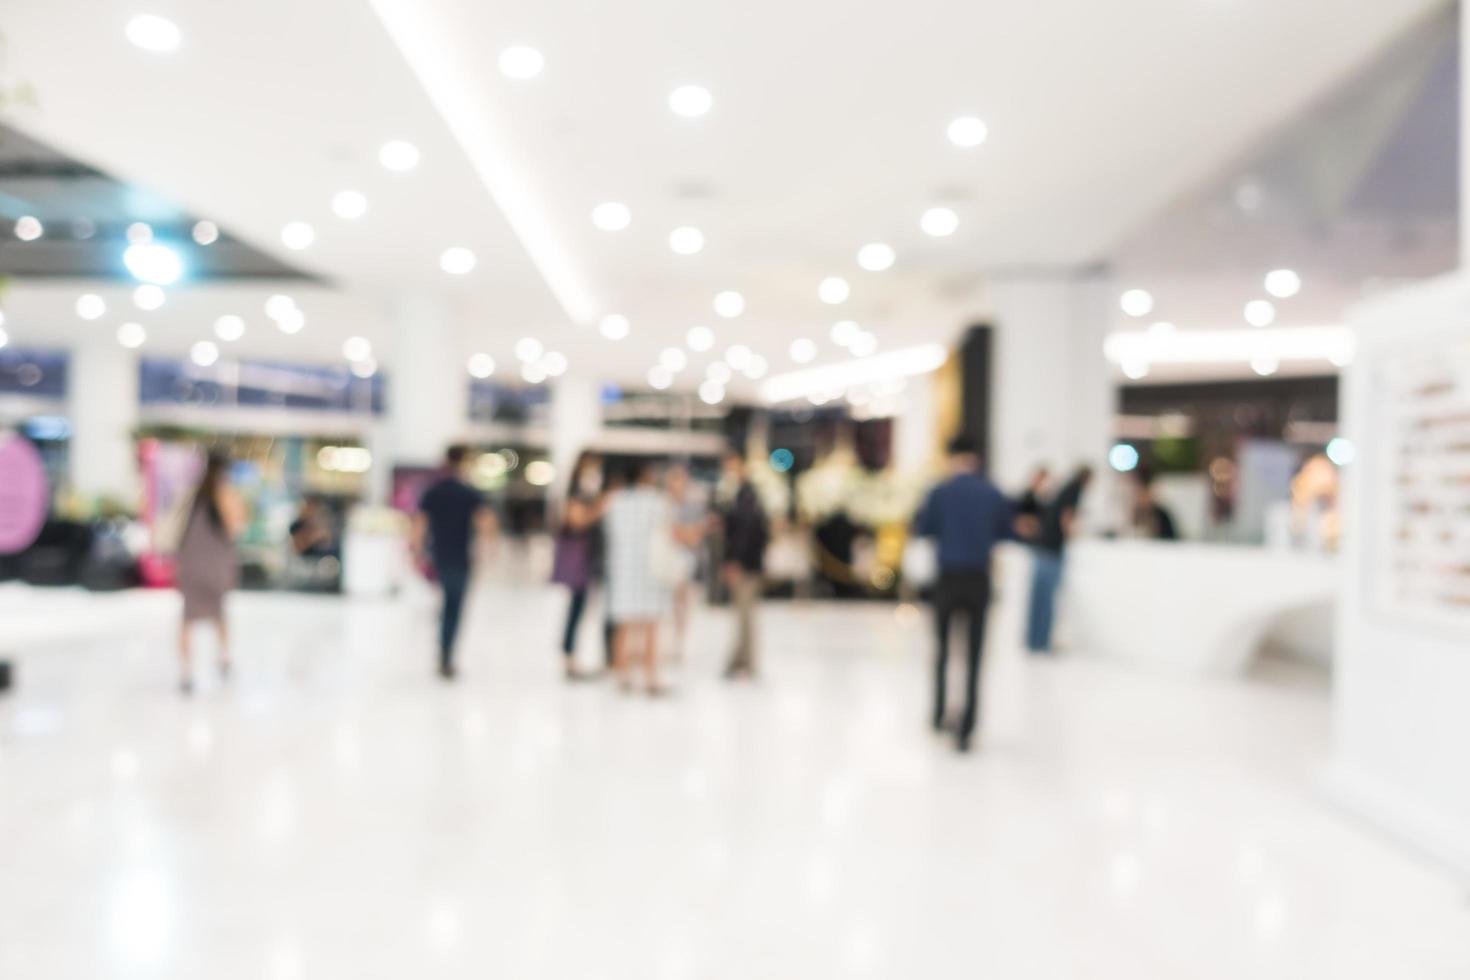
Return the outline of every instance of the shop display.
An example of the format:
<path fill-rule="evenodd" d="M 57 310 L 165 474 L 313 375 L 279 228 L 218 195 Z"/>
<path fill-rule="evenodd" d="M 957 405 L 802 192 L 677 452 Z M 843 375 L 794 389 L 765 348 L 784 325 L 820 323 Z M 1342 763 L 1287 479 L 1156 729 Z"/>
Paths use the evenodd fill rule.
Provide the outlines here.
<path fill-rule="evenodd" d="M 1367 471 L 1366 511 L 1376 523 L 1371 542 L 1375 557 L 1364 563 L 1374 601 L 1386 613 L 1425 625 L 1464 629 L 1470 625 L 1470 342 L 1459 340 L 1385 359 L 1373 374 L 1377 453 L 1357 460 Z"/>

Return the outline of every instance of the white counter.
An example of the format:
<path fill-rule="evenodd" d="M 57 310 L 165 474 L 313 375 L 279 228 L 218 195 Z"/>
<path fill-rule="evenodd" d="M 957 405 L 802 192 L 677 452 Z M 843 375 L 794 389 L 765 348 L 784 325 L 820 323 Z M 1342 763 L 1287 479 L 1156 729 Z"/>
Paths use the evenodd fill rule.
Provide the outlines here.
<path fill-rule="evenodd" d="M 1247 667 L 1274 629 L 1300 622 L 1305 614 L 1326 633 L 1339 589 L 1338 563 L 1334 557 L 1252 547 L 1182 542 L 1124 541 L 1081 541 L 1069 548 L 1059 622 L 1068 647 L 1086 653 L 1197 674 L 1239 673 Z M 1011 582 L 1029 573 L 1028 561 L 1012 561 Z M 1013 587 L 1006 590 L 1022 602 L 1027 589 Z M 1324 649 L 1331 637 L 1321 636 Z"/>

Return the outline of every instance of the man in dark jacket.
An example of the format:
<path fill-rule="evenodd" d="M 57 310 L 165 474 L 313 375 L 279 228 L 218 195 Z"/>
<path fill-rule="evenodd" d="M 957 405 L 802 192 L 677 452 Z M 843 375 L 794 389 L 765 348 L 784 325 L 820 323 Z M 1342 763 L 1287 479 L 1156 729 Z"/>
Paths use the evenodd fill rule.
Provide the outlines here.
<path fill-rule="evenodd" d="M 992 589 L 990 568 L 993 549 L 999 542 L 1016 539 L 1016 513 L 1010 500 L 982 474 L 980 457 L 970 440 L 960 436 L 949 444 L 949 476 L 932 489 L 915 519 L 914 534 L 934 539 L 937 544 L 939 575 L 934 594 L 937 647 L 933 725 L 939 731 L 946 723 L 946 683 L 950 626 L 957 613 L 968 620 L 965 708 L 956 733 L 960 752 L 968 751 L 978 718 L 981 657 Z"/>
<path fill-rule="evenodd" d="M 473 543 L 476 536 L 489 537 L 495 530 L 495 519 L 481 494 L 468 484 L 464 475 L 468 460 L 468 447 L 456 445 L 449 448 L 442 471 L 422 495 L 414 524 L 415 550 L 430 559 L 443 594 L 439 648 L 439 673 L 446 680 L 453 680 L 456 675 L 454 653 L 464 603 L 471 577 Z"/>
<path fill-rule="evenodd" d="M 748 481 L 745 458 L 737 451 L 726 452 L 723 465 L 726 478 L 738 487 L 724 515 L 724 558 L 723 573 L 737 613 L 737 629 L 735 646 L 725 673 L 727 678 L 754 677 L 756 673 L 756 610 L 762 593 L 764 554 L 769 536 L 767 518 L 755 487 Z"/>

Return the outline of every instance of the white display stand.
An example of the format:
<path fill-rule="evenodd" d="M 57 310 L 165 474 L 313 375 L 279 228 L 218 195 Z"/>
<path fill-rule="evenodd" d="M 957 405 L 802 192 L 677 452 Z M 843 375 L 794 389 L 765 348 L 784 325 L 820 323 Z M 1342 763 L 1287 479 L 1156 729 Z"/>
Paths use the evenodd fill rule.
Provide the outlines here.
<path fill-rule="evenodd" d="M 1339 569 L 1336 557 L 1251 546 L 1181 542 L 1131 541 L 1078 541 L 1069 551 L 1064 589 L 1066 622 L 1072 648 L 1168 671 L 1198 675 L 1240 675 L 1250 666 L 1275 626 L 1289 616 L 1318 611 L 1325 616 L 1339 594 Z"/>
<path fill-rule="evenodd" d="M 1469 554 L 1462 547 L 1470 528 L 1470 447 L 1460 433 L 1470 434 L 1470 279 L 1454 276 L 1366 305 L 1354 313 L 1359 353 L 1344 377 L 1343 431 L 1356 444 L 1356 461 L 1344 470 L 1344 599 L 1339 611 L 1334 693 L 1334 757 L 1326 785 L 1338 801 L 1470 877 L 1470 606 Z"/>

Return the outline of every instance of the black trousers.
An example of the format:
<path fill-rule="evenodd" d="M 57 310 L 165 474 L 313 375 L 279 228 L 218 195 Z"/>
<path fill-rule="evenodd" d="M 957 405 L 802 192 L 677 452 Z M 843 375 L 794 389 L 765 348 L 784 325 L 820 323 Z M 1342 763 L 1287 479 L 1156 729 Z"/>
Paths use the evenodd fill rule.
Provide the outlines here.
<path fill-rule="evenodd" d="M 470 569 L 463 567 L 438 567 L 436 571 L 443 593 L 440 636 L 440 665 L 447 669 L 453 667 L 454 647 L 461 620 L 462 611 L 470 576 Z"/>
<path fill-rule="evenodd" d="M 564 656 L 571 657 L 575 651 L 577 631 L 587 603 L 590 588 L 584 587 L 571 590 L 563 638 L 562 651 Z M 613 662 L 613 637 L 616 625 L 609 618 L 604 621 L 604 649 L 606 665 L 611 666 Z"/>
<path fill-rule="evenodd" d="M 957 615 L 963 615 L 968 621 L 966 653 L 965 708 L 959 733 L 962 738 L 968 738 L 977 726 L 979 707 L 979 679 L 988 610 L 991 598 L 991 583 L 989 573 L 981 571 L 942 572 L 934 593 L 935 621 L 937 633 L 937 649 L 935 677 L 934 725 L 938 727 L 943 724 L 947 701 L 947 670 L 951 627 Z"/>

